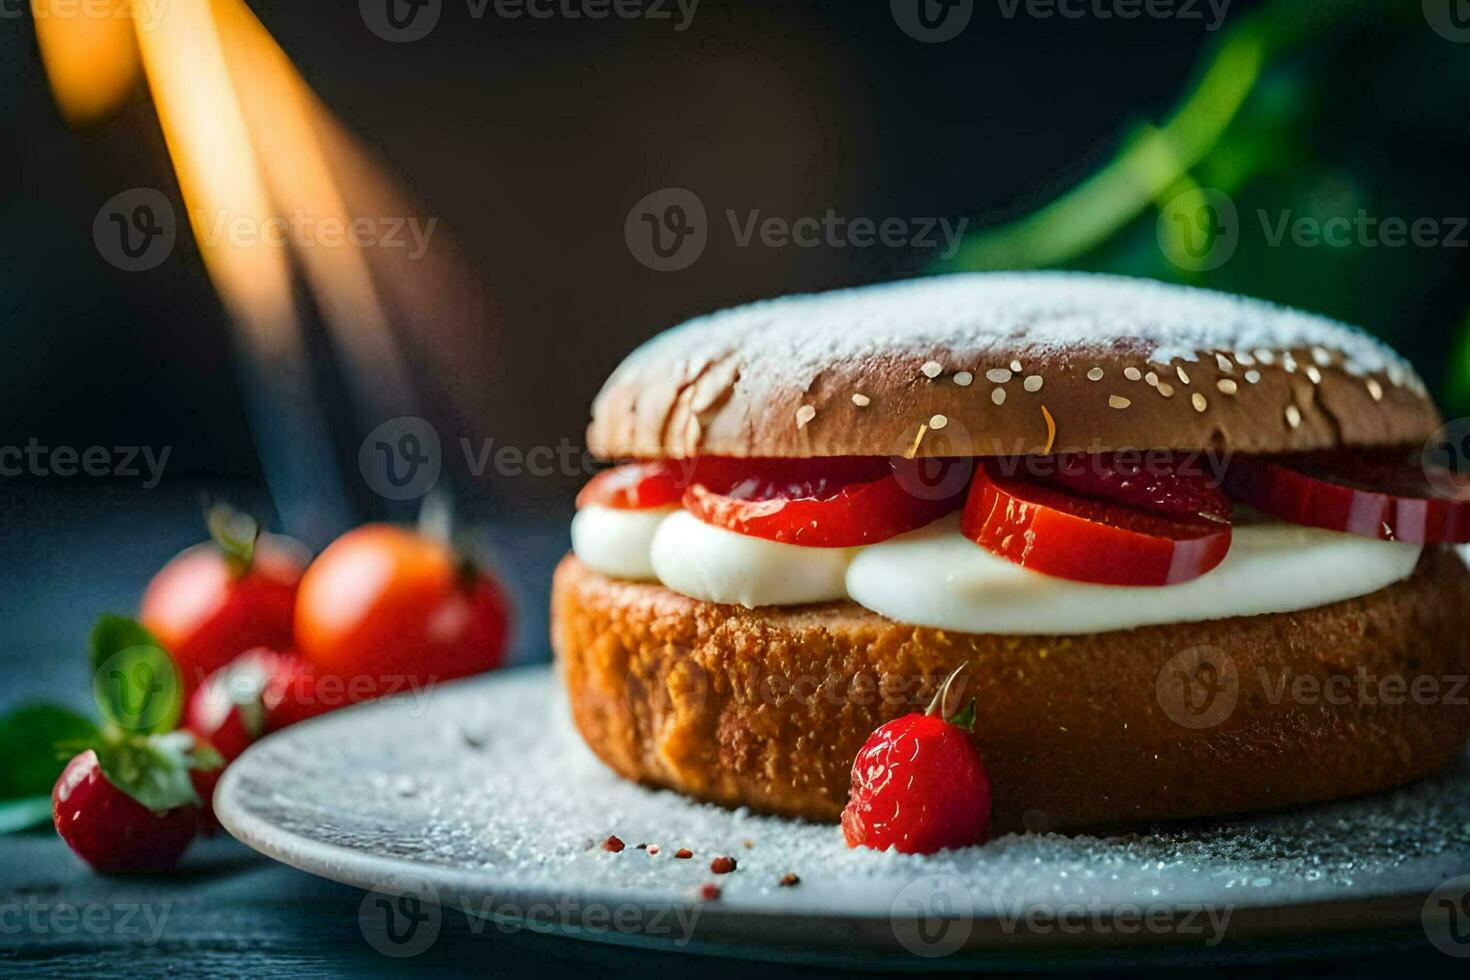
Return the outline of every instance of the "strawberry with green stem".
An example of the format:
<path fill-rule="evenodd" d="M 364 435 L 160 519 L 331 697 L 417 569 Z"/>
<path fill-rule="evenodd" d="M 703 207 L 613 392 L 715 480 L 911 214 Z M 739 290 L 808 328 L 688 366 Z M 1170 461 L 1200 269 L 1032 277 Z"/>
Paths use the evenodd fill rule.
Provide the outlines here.
<path fill-rule="evenodd" d="M 858 752 L 853 765 L 849 800 L 840 820 L 846 844 L 905 853 L 926 853 L 980 843 L 984 838 L 991 807 L 990 781 L 971 735 L 975 721 L 975 699 L 957 707 L 963 693 L 962 665 L 944 681 L 925 713 L 910 713 L 878 727 Z"/>
<path fill-rule="evenodd" d="M 138 623 L 120 616 L 103 616 L 91 633 L 94 693 L 107 721 L 93 736 L 64 747 L 77 752 L 58 779 L 52 793 L 53 817 L 58 833 L 83 860 L 102 873 L 165 872 L 177 862 L 201 826 L 204 810 L 194 779 L 224 765 L 217 751 L 190 732 L 174 730 L 182 711 L 182 682 L 177 668 L 152 634 Z"/>

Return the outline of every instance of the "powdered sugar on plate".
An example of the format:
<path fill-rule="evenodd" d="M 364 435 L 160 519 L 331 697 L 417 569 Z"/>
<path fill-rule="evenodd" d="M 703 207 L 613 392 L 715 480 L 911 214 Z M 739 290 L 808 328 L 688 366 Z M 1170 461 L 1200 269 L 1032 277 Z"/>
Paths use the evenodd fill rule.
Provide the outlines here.
<path fill-rule="evenodd" d="M 278 733 L 253 748 L 228 770 L 215 804 L 228 828 L 248 843 L 291 864 L 369 888 L 389 874 L 411 873 L 468 902 L 507 902 L 511 919 L 531 901 L 701 907 L 700 930 L 723 927 L 757 947 L 799 920 L 807 932 L 782 937 L 816 946 L 872 940 L 852 922 L 861 919 L 906 947 L 904 924 L 938 905 L 974 921 L 1013 927 L 1032 911 L 1146 909 L 1277 910 L 1298 904 L 1404 897 L 1413 907 L 1446 878 L 1470 872 L 1470 771 L 1463 765 L 1454 773 L 1379 796 L 1263 817 L 1107 836 L 1009 835 L 978 847 L 926 857 L 847 849 L 837 828 L 727 810 L 624 782 L 591 756 L 573 732 L 547 668 L 528 668 L 438 688 L 424 699 L 391 701 L 344 711 Z M 716 876 L 709 865 L 721 855 L 736 858 L 737 871 Z M 627 845 L 616 854 L 601 846 L 613 834 Z M 716 902 L 699 897 L 707 883 L 719 888 Z M 769 928 L 752 929 L 749 914 L 762 914 Z M 794 888 L 780 884 L 792 872 L 801 880 Z"/>

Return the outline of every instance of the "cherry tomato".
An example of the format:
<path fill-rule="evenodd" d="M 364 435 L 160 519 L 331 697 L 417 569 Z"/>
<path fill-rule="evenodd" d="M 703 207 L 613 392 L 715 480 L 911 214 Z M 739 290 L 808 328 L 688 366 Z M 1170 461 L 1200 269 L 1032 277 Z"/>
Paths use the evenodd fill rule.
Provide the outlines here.
<path fill-rule="evenodd" d="M 142 599 L 139 618 L 173 658 L 183 678 L 185 692 L 192 691 L 211 674 L 243 652 L 261 646 L 284 648 L 292 645 L 292 627 L 297 587 L 306 563 L 306 549 L 291 539 L 261 534 L 247 560 L 210 542 L 189 548 L 166 564 L 149 583 Z"/>
<path fill-rule="evenodd" d="M 834 457 L 802 460 L 745 459 L 700 459 L 696 482 L 684 493 L 683 504 L 690 513 L 707 523 L 750 536 L 813 547 L 850 547 L 877 542 L 925 525 L 960 506 L 971 460 L 890 460 L 883 457 Z"/>
<path fill-rule="evenodd" d="M 576 498 L 577 508 L 594 505 L 618 509 L 649 509 L 675 505 L 679 503 L 694 471 L 695 460 L 660 460 L 620 465 L 597 474 L 585 485 Z"/>
<path fill-rule="evenodd" d="M 376 694 L 472 674 L 501 666 L 505 656 L 508 634 L 508 609 L 503 593 L 493 578 L 467 567 L 447 544 L 421 534 L 388 525 L 365 525 L 338 538 L 313 563 L 302 578 L 295 620 L 298 650 L 323 675 L 366 682 Z"/>
<path fill-rule="evenodd" d="M 1443 470 L 1431 481 L 1423 463 L 1406 453 L 1331 451 L 1288 457 L 1239 458 L 1231 462 L 1226 486 L 1236 498 L 1291 523 L 1340 531 L 1366 537 L 1425 544 L 1470 542 L 1470 483 Z"/>
<path fill-rule="evenodd" d="M 1080 455 L 1018 459 L 986 458 L 977 469 L 962 516 L 962 533 L 995 554 L 1043 574 L 1090 583 L 1139 586 L 1163 586 L 1196 578 L 1218 565 L 1230 547 L 1229 499 L 1203 475 L 1184 471 L 1173 462 L 1132 463 L 1111 454 Z M 1028 466 L 1034 474 L 1021 475 Z"/>

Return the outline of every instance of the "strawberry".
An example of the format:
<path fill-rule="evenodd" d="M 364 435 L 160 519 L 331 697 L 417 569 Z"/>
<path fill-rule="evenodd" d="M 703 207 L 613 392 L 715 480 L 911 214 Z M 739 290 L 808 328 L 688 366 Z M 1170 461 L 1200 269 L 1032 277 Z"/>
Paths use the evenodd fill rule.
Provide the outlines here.
<path fill-rule="evenodd" d="M 190 696 L 183 727 L 209 742 L 229 764 L 252 744 L 266 734 L 328 710 L 332 705 L 317 695 L 314 669 L 299 655 L 258 648 L 241 655 L 209 676 Z M 212 833 L 217 823 L 213 817 L 212 794 L 221 773 L 217 770 L 192 772 L 194 785 L 206 808 L 204 823 L 206 832 Z"/>
<path fill-rule="evenodd" d="M 228 762 L 239 756 L 251 744 L 268 733 L 329 710 L 332 705 L 317 695 L 314 670 L 304 659 L 293 653 L 279 653 L 263 647 L 241 655 L 213 674 L 191 695 L 185 715 L 184 727 L 210 741 Z"/>
<path fill-rule="evenodd" d="M 849 801 L 842 814 L 841 823 L 847 846 L 923 854 L 981 842 L 990 816 L 990 785 L 984 766 L 970 735 L 974 724 L 974 699 L 953 715 L 944 709 L 959 697 L 955 682 L 963 667 L 946 679 L 925 714 L 912 713 L 881 725 L 858 751 L 852 770 Z"/>
<path fill-rule="evenodd" d="M 70 761 L 53 788 L 53 818 L 58 832 L 76 854 L 97 871 L 111 874 L 164 872 L 175 865 L 200 827 L 201 805 L 190 779 L 191 771 L 220 765 L 217 755 L 185 732 L 143 737 L 111 735 L 96 748 L 83 751 Z"/>

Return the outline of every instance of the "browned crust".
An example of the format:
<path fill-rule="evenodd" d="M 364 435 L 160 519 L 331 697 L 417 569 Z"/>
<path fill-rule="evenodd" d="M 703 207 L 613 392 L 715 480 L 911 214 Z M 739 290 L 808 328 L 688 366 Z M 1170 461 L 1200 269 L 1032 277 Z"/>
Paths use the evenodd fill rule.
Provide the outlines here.
<path fill-rule="evenodd" d="M 934 682 L 967 661 L 978 708 L 977 738 L 992 779 L 995 830 L 1075 827 L 1251 811 L 1372 792 L 1431 774 L 1459 758 L 1470 727 L 1466 609 L 1470 609 L 1470 574 L 1456 555 L 1429 550 L 1414 577 L 1366 597 L 1300 612 L 1069 637 L 968 635 L 898 624 L 847 602 L 797 608 L 748 610 L 689 599 L 658 586 L 609 580 L 568 556 L 556 570 L 551 634 L 575 723 L 594 752 L 623 777 L 719 803 L 823 821 L 835 820 L 846 800 L 851 761 L 868 734 L 886 719 L 921 709 Z M 1182 665 L 1181 651 L 1212 647 L 1227 656 L 1237 675 L 1235 708 L 1211 727 L 1189 728 L 1170 718 L 1182 710 L 1166 670 Z M 1345 697 L 1280 694 L 1283 675 L 1296 684 L 1347 684 Z M 1439 685 L 1434 696 L 1397 696 L 1394 677 Z"/>
<path fill-rule="evenodd" d="M 588 436 L 591 451 L 607 458 L 686 457 L 700 455 L 795 457 L 916 454 L 920 456 L 1034 454 L 1047 450 L 1049 432 L 1043 405 L 1056 425 L 1054 449 L 1096 452 L 1146 448 L 1219 449 L 1266 453 L 1423 442 L 1441 423 L 1433 403 L 1413 386 L 1395 384 L 1385 375 L 1352 375 L 1339 366 L 1315 367 L 1308 350 L 1293 351 L 1297 371 L 1264 365 L 1223 371 L 1212 353 L 1200 361 L 1157 364 L 1123 353 L 1036 355 L 1023 349 L 983 359 L 937 348 L 924 356 L 892 356 L 830 366 L 807 388 L 763 389 L 742 383 L 731 354 L 711 351 L 710 364 L 648 364 L 644 372 L 610 382 L 595 401 Z M 1024 374 L 1001 386 L 984 379 L 985 368 L 1013 356 L 1028 362 Z M 1130 368 L 1159 377 L 1161 385 L 1128 380 L 1123 371 Z M 1022 378 L 1034 373 L 1044 379 L 1042 390 L 1027 393 Z M 919 368 L 931 358 L 945 369 L 931 380 Z M 953 380 L 962 369 L 976 378 L 964 388 Z M 937 414 L 945 417 L 944 429 L 935 432 L 926 425 Z M 1007 391 L 1004 402 L 996 406 L 991 397 L 997 386 Z M 798 426 L 797 414 L 808 405 L 814 415 Z M 851 401 L 856 392 L 870 399 L 862 408 Z M 1104 372 L 1099 382 L 1086 377 L 1095 368 Z M 1244 378 L 1247 370 L 1260 374 L 1254 385 Z M 1190 380 L 1187 386 L 1178 377 L 1181 366 Z M 1321 375 L 1313 382 L 1304 365 Z"/>
<path fill-rule="evenodd" d="M 1052 450 L 1215 449 L 1268 453 L 1423 442 L 1441 420 L 1419 377 L 1388 349 L 1343 324 L 1235 296 L 1118 277 L 1034 274 L 941 277 L 745 306 L 674 327 L 632 354 L 615 372 L 594 402 L 588 436 L 590 450 L 607 458 L 688 457 L 698 455 L 801 457 L 841 455 L 991 455 L 1043 453 L 1051 440 L 1048 413 L 1056 426 Z M 1274 337 L 1275 346 L 1234 349 L 1246 337 Z"/>

